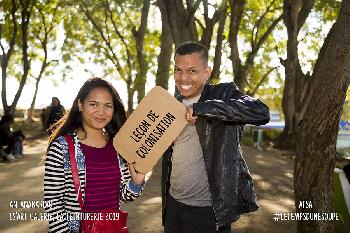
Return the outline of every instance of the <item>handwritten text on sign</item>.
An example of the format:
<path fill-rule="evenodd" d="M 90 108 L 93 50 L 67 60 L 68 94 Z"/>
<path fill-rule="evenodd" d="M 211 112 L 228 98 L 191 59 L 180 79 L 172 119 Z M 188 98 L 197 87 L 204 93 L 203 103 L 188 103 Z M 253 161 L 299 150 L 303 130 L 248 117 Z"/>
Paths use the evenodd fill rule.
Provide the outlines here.
<path fill-rule="evenodd" d="M 152 123 L 156 122 L 156 119 L 160 118 L 158 117 L 160 116 L 152 111 L 154 110 L 149 110 L 151 111 L 147 114 L 147 119 L 144 119 L 139 125 L 133 132 L 133 134 L 129 136 L 136 142 L 139 142 L 144 139 L 144 141 L 138 149 L 137 148 L 136 154 L 142 158 L 144 158 L 153 147 L 154 146 L 176 118 L 170 113 L 169 112 L 165 115 L 147 137 L 148 130 L 152 127 Z"/>

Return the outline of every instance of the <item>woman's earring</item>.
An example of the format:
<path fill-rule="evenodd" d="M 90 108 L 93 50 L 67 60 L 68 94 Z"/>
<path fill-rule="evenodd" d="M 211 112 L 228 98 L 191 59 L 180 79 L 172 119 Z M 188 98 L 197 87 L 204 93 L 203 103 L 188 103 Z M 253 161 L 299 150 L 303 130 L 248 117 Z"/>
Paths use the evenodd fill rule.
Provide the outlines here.
<path fill-rule="evenodd" d="M 105 129 L 103 129 L 103 134 L 106 141 L 110 140 L 109 139 L 109 136 Z"/>

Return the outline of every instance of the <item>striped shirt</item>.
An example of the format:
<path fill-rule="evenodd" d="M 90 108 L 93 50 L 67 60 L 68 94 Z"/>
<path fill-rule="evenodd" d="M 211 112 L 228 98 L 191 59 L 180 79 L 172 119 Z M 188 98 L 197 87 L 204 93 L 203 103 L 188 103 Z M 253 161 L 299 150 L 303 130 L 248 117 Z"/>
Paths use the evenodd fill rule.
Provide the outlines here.
<path fill-rule="evenodd" d="M 61 136 L 54 140 L 51 144 L 47 153 L 45 163 L 44 186 L 44 200 L 52 205 L 47 205 L 45 211 L 51 219 L 49 221 L 49 232 L 66 232 L 77 233 L 79 232 L 80 222 L 79 218 L 74 218 L 75 214 L 82 212 L 78 201 L 77 194 L 74 187 L 70 163 L 70 157 L 68 151 L 68 144 L 64 137 Z M 140 186 L 133 184 L 127 164 L 122 158 L 118 156 L 119 167 L 121 172 L 120 192 L 119 199 L 120 202 L 130 202 L 137 198 L 141 193 L 144 187 L 144 183 Z M 76 132 L 75 132 L 72 138 L 74 142 L 76 153 L 76 159 L 81 186 L 81 190 L 83 195 L 83 201 L 85 198 L 85 156 L 81 148 Z"/>
<path fill-rule="evenodd" d="M 111 142 L 108 142 L 105 147 L 101 148 L 97 148 L 89 146 L 84 144 L 80 144 L 80 145 L 85 156 L 86 172 L 86 183 L 85 198 L 83 208 L 83 212 L 98 212 L 104 209 L 108 208 L 112 208 L 119 209 L 119 204 L 118 200 L 119 198 L 120 176 L 121 176 L 119 167 L 118 162 L 117 154 Z"/>

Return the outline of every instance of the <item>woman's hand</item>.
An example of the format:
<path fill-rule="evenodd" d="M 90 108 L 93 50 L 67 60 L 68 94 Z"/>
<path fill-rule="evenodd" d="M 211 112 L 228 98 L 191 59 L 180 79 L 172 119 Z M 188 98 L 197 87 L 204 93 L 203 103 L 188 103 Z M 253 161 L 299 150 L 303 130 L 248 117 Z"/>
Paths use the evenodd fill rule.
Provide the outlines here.
<path fill-rule="evenodd" d="M 129 164 L 129 169 L 132 180 L 136 185 L 141 185 L 143 183 L 145 176 L 145 174 L 139 172 L 134 168 L 134 164 Z"/>

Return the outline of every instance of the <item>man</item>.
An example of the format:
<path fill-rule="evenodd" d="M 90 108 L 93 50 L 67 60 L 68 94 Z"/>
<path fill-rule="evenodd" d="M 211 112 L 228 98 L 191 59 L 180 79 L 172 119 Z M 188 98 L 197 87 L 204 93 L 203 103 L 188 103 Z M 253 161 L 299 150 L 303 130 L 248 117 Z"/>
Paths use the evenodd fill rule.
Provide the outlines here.
<path fill-rule="evenodd" d="M 16 142 L 16 140 L 14 136 L 11 131 L 11 125 L 14 121 L 14 118 L 12 114 L 6 114 L 1 117 L 0 124 L 0 155 L 1 155 L 4 162 L 10 162 L 10 160 L 14 160 L 15 158 L 12 153 Z"/>
<path fill-rule="evenodd" d="M 215 85 L 211 85 L 207 83 L 212 70 L 208 66 L 208 51 L 203 45 L 197 42 L 185 42 L 176 49 L 174 75 L 176 86 L 181 95 L 178 99 L 187 107 L 186 117 L 188 124 L 163 156 L 162 180 L 163 216 L 164 233 L 211 233 L 218 232 L 223 233 L 230 232 L 232 222 L 238 220 L 240 214 L 257 210 L 256 196 L 253 189 L 252 179 L 241 153 L 240 141 L 242 132 L 242 126 L 247 123 L 257 125 L 266 124 L 269 120 L 269 110 L 267 106 L 258 100 L 241 93 L 233 83 L 226 83 Z"/>

